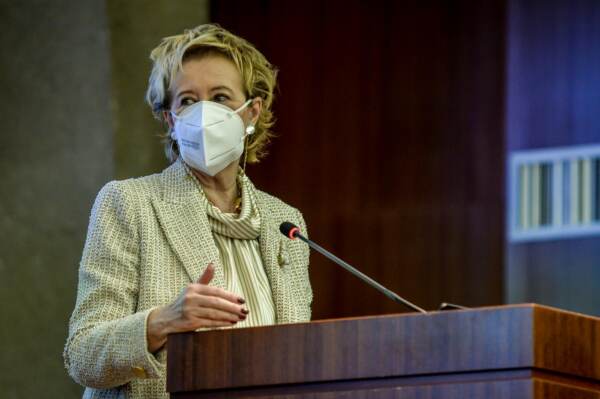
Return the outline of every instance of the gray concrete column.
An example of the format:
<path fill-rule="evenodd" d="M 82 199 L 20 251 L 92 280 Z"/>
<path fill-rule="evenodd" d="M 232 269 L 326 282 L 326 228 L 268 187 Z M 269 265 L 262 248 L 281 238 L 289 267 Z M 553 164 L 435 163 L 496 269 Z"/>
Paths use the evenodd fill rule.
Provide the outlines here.
<path fill-rule="evenodd" d="M 4 46 L 0 63 L 0 119 L 3 123 L 3 131 L 0 135 L 0 343 L 0 385 L 2 398 L 75 398 L 81 396 L 82 389 L 69 379 L 63 367 L 62 352 L 67 333 L 67 324 L 75 301 L 78 265 L 86 232 L 90 208 L 99 188 L 110 179 L 141 175 L 159 171 L 164 164 L 161 147 L 155 134 L 161 130 L 144 103 L 144 94 L 150 65 L 148 54 L 162 37 L 208 21 L 208 2 L 203 0 L 103 1 L 98 0 L 52 1 L 0 1 L 0 33 Z"/>

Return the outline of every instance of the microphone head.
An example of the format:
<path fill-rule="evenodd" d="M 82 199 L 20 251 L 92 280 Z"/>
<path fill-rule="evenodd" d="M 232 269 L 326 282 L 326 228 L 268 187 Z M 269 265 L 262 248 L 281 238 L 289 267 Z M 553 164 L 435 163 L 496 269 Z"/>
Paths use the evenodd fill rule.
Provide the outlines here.
<path fill-rule="evenodd" d="M 281 233 L 287 237 L 291 239 L 296 239 L 300 233 L 300 229 L 295 225 L 292 223 L 287 221 L 282 223 L 281 224 L 279 228 Z"/>

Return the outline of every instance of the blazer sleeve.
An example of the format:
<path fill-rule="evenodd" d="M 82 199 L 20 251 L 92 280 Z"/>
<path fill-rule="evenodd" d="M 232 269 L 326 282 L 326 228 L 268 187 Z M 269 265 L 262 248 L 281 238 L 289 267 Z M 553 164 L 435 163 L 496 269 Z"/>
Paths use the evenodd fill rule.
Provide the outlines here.
<path fill-rule="evenodd" d="M 83 385 L 94 388 L 112 388 L 126 383 L 135 378 L 157 378 L 164 375 L 164 366 L 147 349 L 146 325 L 148 316 L 152 309 L 136 312 L 139 284 L 140 211 L 141 201 L 134 190 L 129 189 L 127 182 L 109 182 L 99 193 L 92 209 L 87 237 L 80 265 L 77 301 L 69 324 L 69 333 L 64 352 L 65 366 L 73 379 Z"/>

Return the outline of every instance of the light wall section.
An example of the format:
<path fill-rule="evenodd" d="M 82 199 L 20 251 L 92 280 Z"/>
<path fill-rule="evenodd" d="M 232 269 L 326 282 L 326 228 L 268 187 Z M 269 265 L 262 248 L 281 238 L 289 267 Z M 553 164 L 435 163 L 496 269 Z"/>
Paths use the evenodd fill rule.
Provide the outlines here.
<path fill-rule="evenodd" d="M 537 149 L 550 152 L 562 148 L 597 146 L 600 142 L 600 119 L 597 114 L 600 107 L 600 9 L 600 2 L 593 0 L 511 0 L 507 2 L 506 125 L 506 155 Z M 533 302 L 600 316 L 600 267 L 600 236 L 595 234 L 567 237 L 550 237 L 534 241 L 506 241 L 505 301 L 509 303 Z M 574 201 L 576 196 L 570 195 L 564 197 Z"/>
<path fill-rule="evenodd" d="M 80 398 L 83 390 L 69 378 L 63 366 L 62 353 L 67 334 L 67 324 L 75 302 L 78 265 L 85 237 L 91 205 L 99 189 L 109 180 L 159 172 L 166 163 L 156 135 L 161 129 L 143 101 L 150 67 L 149 53 L 162 37 L 208 21 L 208 1 L 108 1 L 84 0 L 76 1 L 3 1 L 0 5 L 0 32 L 4 45 L 0 66 L 0 86 L 2 90 L 0 113 L 4 131 L 0 136 L 0 310 L 0 386 L 2 398 Z"/>

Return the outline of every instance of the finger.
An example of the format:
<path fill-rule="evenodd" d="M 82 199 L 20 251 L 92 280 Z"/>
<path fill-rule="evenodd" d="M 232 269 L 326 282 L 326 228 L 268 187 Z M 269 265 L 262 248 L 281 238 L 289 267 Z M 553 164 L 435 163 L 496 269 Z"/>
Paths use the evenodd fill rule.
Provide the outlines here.
<path fill-rule="evenodd" d="M 194 317 L 202 317 L 202 309 L 215 309 L 232 315 L 235 317 L 240 317 L 244 318 L 249 312 L 241 305 L 235 304 L 227 300 L 220 297 L 208 295 L 203 295 L 196 292 L 194 292 L 187 294 L 184 307 L 184 314 Z M 204 287 L 206 286 L 196 285 L 196 287 Z"/>
<path fill-rule="evenodd" d="M 237 322 L 245 320 L 247 316 L 240 314 L 236 313 L 232 313 L 212 308 L 198 307 L 193 310 L 193 317 L 197 319 L 203 319 L 224 322 Z"/>
<path fill-rule="evenodd" d="M 208 285 L 214 276 L 214 267 L 213 263 L 209 263 L 203 273 L 198 280 L 198 283 L 201 284 Z"/>
<path fill-rule="evenodd" d="M 179 324 L 174 327 L 174 332 L 182 332 L 193 331 L 202 328 L 230 327 L 237 324 L 237 322 L 225 321 L 219 321 L 201 318 L 197 318 L 189 322 Z"/>
<path fill-rule="evenodd" d="M 231 303 L 231 302 L 219 297 L 213 296 L 200 295 L 195 298 L 194 305 L 198 307 L 210 309 L 215 309 L 232 314 L 240 316 L 245 316 L 249 313 L 243 306 Z"/>
<path fill-rule="evenodd" d="M 214 287 L 198 283 L 192 283 L 187 286 L 184 290 L 186 297 L 189 296 L 189 298 L 198 298 L 203 296 L 212 297 L 217 297 L 223 299 L 232 304 L 238 305 L 242 305 L 246 303 L 246 301 L 238 295 L 218 287 Z"/>
<path fill-rule="evenodd" d="M 207 319 L 200 319 L 198 320 L 199 326 L 195 329 L 199 328 L 214 327 L 229 327 L 234 325 L 238 323 L 236 322 L 218 321 Z"/>
<path fill-rule="evenodd" d="M 202 295 L 219 297 L 224 299 L 232 303 L 244 305 L 246 301 L 238 295 L 218 287 L 213 287 L 205 285 L 201 285 L 196 291 L 198 293 Z"/>

